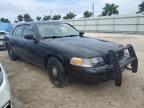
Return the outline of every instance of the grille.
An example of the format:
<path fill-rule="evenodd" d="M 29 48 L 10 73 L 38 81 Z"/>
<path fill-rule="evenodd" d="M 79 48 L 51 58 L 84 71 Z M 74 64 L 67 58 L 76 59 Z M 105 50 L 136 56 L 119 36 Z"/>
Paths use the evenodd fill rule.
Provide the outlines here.
<path fill-rule="evenodd" d="M 124 56 L 124 51 L 120 51 L 116 53 L 116 58 L 117 56 L 118 61 L 122 60 Z M 107 54 L 104 58 L 105 63 L 107 64 L 111 64 L 111 62 L 109 54 Z"/>
<path fill-rule="evenodd" d="M 118 51 L 120 52 L 116 53 L 116 57 L 117 57 L 119 61 L 124 57 L 124 51 Z"/>

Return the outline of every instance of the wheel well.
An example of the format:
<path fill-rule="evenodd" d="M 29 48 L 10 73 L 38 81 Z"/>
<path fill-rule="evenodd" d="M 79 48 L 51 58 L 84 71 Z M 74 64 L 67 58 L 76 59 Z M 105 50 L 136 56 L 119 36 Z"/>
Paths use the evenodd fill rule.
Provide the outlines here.
<path fill-rule="evenodd" d="M 63 58 L 55 55 L 50 54 L 52 55 L 47 55 L 44 59 L 44 66 L 45 70 L 47 67 L 47 63 L 50 58 L 53 57 L 57 58 L 62 64 L 63 65 L 64 65 L 64 61 Z"/>

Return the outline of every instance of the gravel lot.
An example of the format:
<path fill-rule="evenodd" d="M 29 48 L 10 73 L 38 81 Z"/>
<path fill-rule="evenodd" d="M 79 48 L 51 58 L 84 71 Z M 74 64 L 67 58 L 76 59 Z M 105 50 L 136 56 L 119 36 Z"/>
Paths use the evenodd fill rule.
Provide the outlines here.
<path fill-rule="evenodd" d="M 28 63 L 22 60 L 14 61 L 10 61 L 10 59 L 9 59 L 6 51 L 1 51 L 0 54 L 0 61 L 6 69 L 9 79 L 12 91 L 14 108 L 144 108 L 144 71 L 143 73 L 144 67 L 144 35 L 121 34 L 116 34 L 96 33 L 88 33 L 85 35 L 89 36 L 96 37 L 124 44 L 128 43 L 133 44 L 136 50 L 137 55 L 139 59 L 139 68 L 138 73 L 134 74 L 129 71 L 126 70 L 123 74 L 123 84 L 120 88 L 115 86 L 113 81 L 110 81 L 91 86 L 83 84 L 75 83 L 73 83 L 64 88 L 59 89 L 59 88 L 54 87 L 50 82 L 48 78 L 47 73 L 46 71 L 38 67 Z"/>

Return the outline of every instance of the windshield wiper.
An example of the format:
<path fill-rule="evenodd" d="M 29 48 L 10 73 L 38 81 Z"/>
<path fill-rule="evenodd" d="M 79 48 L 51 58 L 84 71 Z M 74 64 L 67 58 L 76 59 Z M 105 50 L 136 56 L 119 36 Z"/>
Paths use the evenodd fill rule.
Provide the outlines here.
<path fill-rule="evenodd" d="M 49 38 L 53 38 L 53 39 L 57 38 L 70 37 L 79 36 L 77 35 L 68 35 L 64 36 L 53 36 L 47 37 L 43 37 L 43 39 Z"/>
<path fill-rule="evenodd" d="M 64 38 L 61 36 L 51 36 L 49 37 L 43 37 L 43 39 L 50 38 L 54 38 L 52 39 L 59 38 Z"/>
<path fill-rule="evenodd" d="M 67 35 L 65 36 L 62 37 L 70 37 L 79 36 L 77 35 Z"/>

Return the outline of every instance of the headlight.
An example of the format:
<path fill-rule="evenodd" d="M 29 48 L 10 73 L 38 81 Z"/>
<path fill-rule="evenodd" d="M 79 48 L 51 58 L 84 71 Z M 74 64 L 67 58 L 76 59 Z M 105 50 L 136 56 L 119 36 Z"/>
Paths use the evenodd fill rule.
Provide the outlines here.
<path fill-rule="evenodd" d="M 130 55 L 128 49 L 125 49 L 124 52 L 124 56 L 126 57 L 130 57 Z"/>
<path fill-rule="evenodd" d="M 70 64 L 84 67 L 92 67 L 97 66 L 105 63 L 104 62 L 104 61 L 102 57 L 98 57 L 94 58 L 86 59 L 74 57 L 70 60 Z"/>

